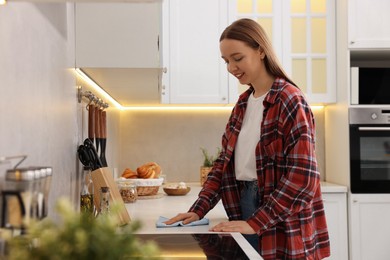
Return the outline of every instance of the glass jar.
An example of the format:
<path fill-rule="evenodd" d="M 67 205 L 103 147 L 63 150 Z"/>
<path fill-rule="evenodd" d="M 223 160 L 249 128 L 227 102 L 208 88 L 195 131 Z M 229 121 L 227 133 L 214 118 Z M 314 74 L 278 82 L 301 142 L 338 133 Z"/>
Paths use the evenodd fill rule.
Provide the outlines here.
<path fill-rule="evenodd" d="M 109 187 L 101 187 L 100 194 L 100 214 L 104 214 L 109 213 L 110 209 L 110 192 Z"/>
<path fill-rule="evenodd" d="M 92 179 L 90 173 L 91 173 L 89 169 L 88 168 L 84 168 L 84 176 L 82 176 L 82 184 L 80 196 L 80 211 L 84 213 L 87 213 L 93 215 L 94 213 L 94 196 L 93 191 L 94 193 Z"/>
<path fill-rule="evenodd" d="M 124 203 L 133 203 L 137 201 L 138 196 L 136 186 L 134 183 L 130 182 L 119 182 L 118 184 L 118 188 Z"/>

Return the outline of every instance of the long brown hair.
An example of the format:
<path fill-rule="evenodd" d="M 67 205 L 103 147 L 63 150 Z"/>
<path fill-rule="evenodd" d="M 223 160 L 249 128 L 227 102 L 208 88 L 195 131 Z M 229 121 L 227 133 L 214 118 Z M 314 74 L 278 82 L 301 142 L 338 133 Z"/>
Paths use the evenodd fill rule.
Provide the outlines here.
<path fill-rule="evenodd" d="M 244 18 L 235 21 L 223 31 L 220 37 L 220 42 L 224 39 L 230 39 L 237 40 L 241 41 L 245 43 L 250 47 L 256 50 L 261 49 L 265 54 L 264 62 L 268 73 L 269 73 L 275 77 L 280 77 L 285 79 L 292 84 L 296 86 L 296 85 L 287 75 L 280 64 L 271 44 L 264 30 L 260 24 L 253 20 L 248 18 Z"/>

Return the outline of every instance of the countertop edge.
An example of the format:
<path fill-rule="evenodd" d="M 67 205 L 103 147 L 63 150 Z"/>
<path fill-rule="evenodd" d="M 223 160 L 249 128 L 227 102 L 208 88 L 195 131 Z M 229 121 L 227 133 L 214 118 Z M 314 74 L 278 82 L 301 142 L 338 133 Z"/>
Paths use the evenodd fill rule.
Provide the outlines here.
<path fill-rule="evenodd" d="M 321 181 L 321 189 L 322 193 L 347 193 L 348 191 L 348 190 L 347 186 L 336 184 L 329 182 Z"/>

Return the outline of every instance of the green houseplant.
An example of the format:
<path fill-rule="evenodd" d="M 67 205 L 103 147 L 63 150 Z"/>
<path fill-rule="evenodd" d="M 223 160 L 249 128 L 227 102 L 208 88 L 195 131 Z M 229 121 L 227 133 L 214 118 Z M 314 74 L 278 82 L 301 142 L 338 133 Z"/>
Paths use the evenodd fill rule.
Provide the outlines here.
<path fill-rule="evenodd" d="M 221 151 L 221 149 L 219 148 L 217 148 L 217 153 L 214 155 L 210 155 L 206 148 L 200 148 L 202 152 L 203 158 L 203 164 L 200 168 L 200 183 L 203 187 L 204 182 L 206 181 L 207 177 L 211 170 L 214 162 L 218 157 Z"/>
<path fill-rule="evenodd" d="M 27 235 L 11 238 L 9 241 L 9 250 L 8 259 L 12 260 L 21 259 L 44 260 L 87 259 L 101 260 L 106 259 L 151 259 L 158 254 L 158 248 L 153 242 L 142 243 L 138 240 L 134 233 L 141 225 L 137 222 L 133 222 L 123 227 L 118 226 L 119 221 L 116 214 L 108 214 L 100 215 L 96 218 L 86 213 L 80 213 L 74 210 L 69 201 L 61 198 L 57 204 L 57 210 L 62 219 L 60 223 L 56 223 L 51 220 L 47 219 L 30 224 Z M 120 208 L 113 204 L 111 208 L 111 213 L 115 213 Z"/>

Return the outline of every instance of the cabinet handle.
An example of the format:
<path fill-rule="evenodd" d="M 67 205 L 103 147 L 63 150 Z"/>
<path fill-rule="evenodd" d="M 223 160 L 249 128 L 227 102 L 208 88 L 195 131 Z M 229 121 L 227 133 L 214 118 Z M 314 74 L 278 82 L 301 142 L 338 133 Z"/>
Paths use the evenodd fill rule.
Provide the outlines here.
<path fill-rule="evenodd" d="M 356 203 L 359 201 L 355 199 L 351 202 Z"/>
<path fill-rule="evenodd" d="M 356 42 L 354 41 L 350 41 L 350 44 L 354 44 Z"/>
<path fill-rule="evenodd" d="M 165 66 L 163 69 L 162 67 L 162 72 L 165 73 L 167 73 L 167 68 Z"/>
<path fill-rule="evenodd" d="M 226 97 L 222 97 L 222 100 L 225 101 L 226 99 Z"/>

